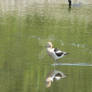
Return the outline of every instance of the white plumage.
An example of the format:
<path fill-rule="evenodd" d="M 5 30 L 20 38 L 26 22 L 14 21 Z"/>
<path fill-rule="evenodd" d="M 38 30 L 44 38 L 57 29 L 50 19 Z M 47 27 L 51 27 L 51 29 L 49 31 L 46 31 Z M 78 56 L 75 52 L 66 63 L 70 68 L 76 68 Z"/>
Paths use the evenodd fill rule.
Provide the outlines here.
<path fill-rule="evenodd" d="M 52 57 L 55 61 L 59 59 L 68 54 L 68 53 L 62 51 L 56 48 L 53 48 L 52 44 L 53 43 L 49 42 L 48 41 L 47 48 L 48 55 Z"/>

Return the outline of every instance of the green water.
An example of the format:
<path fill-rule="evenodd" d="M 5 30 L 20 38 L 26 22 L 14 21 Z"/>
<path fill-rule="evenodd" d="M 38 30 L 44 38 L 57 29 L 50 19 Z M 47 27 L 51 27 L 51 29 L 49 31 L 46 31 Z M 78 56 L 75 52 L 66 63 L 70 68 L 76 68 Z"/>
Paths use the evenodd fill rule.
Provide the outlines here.
<path fill-rule="evenodd" d="M 46 4 L 42 5 L 30 5 L 30 4 L 24 8 L 17 8 L 17 6 L 11 7 L 7 7 L 4 11 L 2 7 L 0 7 L 0 92 L 92 92 L 92 67 L 90 66 L 56 66 L 56 69 L 63 72 L 67 77 L 58 81 L 54 82 L 50 88 L 46 88 L 45 81 L 48 74 L 49 73 L 54 69 L 52 65 L 50 65 L 54 63 L 52 59 L 47 55 L 45 47 L 48 41 L 52 41 L 55 47 L 57 47 L 64 51 L 71 53 L 58 61 L 58 62 L 67 63 L 77 63 L 75 64 L 83 63 L 92 64 L 92 7 L 91 5 L 87 5 L 78 7 L 74 7 L 70 10 L 69 10 L 67 5 L 50 5 Z"/>

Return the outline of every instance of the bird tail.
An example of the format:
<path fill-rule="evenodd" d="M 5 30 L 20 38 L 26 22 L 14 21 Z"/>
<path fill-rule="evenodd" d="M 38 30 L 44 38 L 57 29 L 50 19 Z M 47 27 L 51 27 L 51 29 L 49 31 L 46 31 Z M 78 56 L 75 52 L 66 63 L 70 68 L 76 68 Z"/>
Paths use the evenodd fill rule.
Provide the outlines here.
<path fill-rule="evenodd" d="M 66 53 L 65 51 L 64 55 L 68 55 L 70 53 Z"/>

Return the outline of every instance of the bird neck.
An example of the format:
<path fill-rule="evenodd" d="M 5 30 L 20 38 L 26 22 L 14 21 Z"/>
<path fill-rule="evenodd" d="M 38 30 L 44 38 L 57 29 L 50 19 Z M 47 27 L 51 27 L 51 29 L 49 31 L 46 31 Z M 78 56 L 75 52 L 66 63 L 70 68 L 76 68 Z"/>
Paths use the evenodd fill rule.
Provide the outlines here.
<path fill-rule="evenodd" d="M 46 47 L 51 49 L 53 48 L 51 47 Z"/>

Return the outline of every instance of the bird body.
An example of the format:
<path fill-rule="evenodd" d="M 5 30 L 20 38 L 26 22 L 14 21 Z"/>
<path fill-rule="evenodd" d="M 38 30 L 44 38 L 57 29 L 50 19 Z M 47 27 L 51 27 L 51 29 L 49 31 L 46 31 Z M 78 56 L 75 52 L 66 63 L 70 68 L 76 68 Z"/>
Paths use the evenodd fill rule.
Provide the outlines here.
<path fill-rule="evenodd" d="M 68 54 L 68 53 L 62 51 L 56 48 L 54 48 L 52 47 L 52 43 L 50 42 L 48 42 L 47 51 L 49 56 L 51 56 L 55 61 L 59 59 Z"/>

